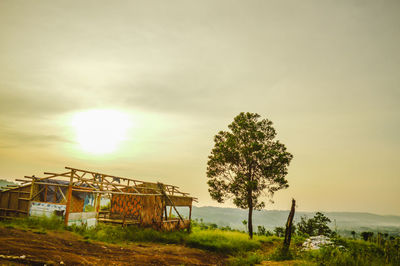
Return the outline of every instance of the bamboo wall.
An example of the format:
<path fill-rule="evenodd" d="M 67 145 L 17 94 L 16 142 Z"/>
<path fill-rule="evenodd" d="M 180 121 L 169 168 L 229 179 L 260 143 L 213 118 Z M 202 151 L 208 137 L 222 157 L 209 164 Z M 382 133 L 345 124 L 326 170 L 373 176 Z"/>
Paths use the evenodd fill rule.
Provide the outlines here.
<path fill-rule="evenodd" d="M 30 201 L 29 200 L 31 188 L 31 185 L 12 189 L 5 191 L 0 191 L 0 217 L 12 217 L 27 216 L 29 211 L 29 205 Z M 34 187 L 34 191 L 38 191 L 38 187 L 36 184 Z"/>

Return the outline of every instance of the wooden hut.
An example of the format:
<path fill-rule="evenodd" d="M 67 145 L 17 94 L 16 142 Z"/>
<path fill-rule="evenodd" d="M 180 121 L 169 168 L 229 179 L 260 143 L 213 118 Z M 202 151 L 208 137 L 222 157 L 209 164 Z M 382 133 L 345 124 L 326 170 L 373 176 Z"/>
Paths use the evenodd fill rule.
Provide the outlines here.
<path fill-rule="evenodd" d="M 63 173 L 44 173 L 46 177 L 25 176 L 26 179 L 16 179 L 23 184 L 0 191 L 0 218 L 46 215 L 47 216 L 55 214 L 63 218 L 66 225 L 83 224 L 93 225 L 98 222 L 115 223 L 125 225 L 135 224 L 146 227 L 167 231 L 185 229 L 190 229 L 192 203 L 197 199 L 181 192 L 177 186 L 158 183 L 147 182 L 125 177 L 121 177 L 69 167 L 64 167 L 68 170 Z M 189 207 L 189 219 L 184 219 L 176 207 Z M 104 210 L 100 209 L 101 199 L 106 196 L 110 199 L 109 208 Z M 178 217 L 172 218 L 173 209 Z"/>

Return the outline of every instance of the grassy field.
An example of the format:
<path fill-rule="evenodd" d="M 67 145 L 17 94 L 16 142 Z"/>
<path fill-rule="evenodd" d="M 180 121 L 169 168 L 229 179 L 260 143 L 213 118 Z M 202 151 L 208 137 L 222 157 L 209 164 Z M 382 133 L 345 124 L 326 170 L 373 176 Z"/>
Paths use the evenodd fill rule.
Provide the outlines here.
<path fill-rule="evenodd" d="M 30 218 L 0 221 L 0 225 L 7 228 L 16 228 L 32 230 L 38 233 L 46 234 L 48 230 L 67 230 L 81 236 L 88 241 L 98 241 L 116 244 L 123 244 L 133 242 L 147 242 L 171 244 L 176 244 L 205 250 L 226 255 L 231 265 L 254 265 L 266 261 L 284 261 L 289 262 L 293 265 L 400 265 L 400 238 L 391 238 L 371 239 L 370 241 L 356 240 L 338 237 L 333 239 L 334 245 L 311 251 L 304 251 L 300 248 L 305 237 L 294 236 L 289 254 L 281 254 L 282 238 L 275 236 L 255 235 L 251 241 L 246 233 L 235 230 L 219 229 L 214 226 L 205 226 L 205 224 L 194 223 L 191 233 L 183 232 L 162 232 L 130 226 L 126 227 L 102 224 L 92 228 L 72 226 L 65 228 L 61 219 L 54 218 Z"/>

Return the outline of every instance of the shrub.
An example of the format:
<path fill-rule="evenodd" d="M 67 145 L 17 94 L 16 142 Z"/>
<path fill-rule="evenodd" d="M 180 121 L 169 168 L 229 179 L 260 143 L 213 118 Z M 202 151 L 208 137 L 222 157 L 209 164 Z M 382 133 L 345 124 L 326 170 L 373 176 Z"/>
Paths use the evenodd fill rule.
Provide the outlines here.
<path fill-rule="evenodd" d="M 260 264 L 265 258 L 265 257 L 257 253 L 249 253 L 241 256 L 233 257 L 229 259 L 229 264 L 235 266 L 239 266 L 243 265 L 243 266 Z"/>

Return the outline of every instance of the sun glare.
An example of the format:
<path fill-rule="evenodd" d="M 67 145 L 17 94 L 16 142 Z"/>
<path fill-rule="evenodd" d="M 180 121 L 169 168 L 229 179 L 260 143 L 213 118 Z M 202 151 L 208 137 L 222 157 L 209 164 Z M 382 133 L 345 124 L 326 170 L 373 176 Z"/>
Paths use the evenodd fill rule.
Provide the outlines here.
<path fill-rule="evenodd" d="M 126 139 L 127 131 L 131 124 L 131 122 L 127 114 L 114 110 L 88 110 L 90 111 L 80 112 L 73 117 L 72 124 L 75 129 L 77 140 L 84 151 L 96 154 L 103 154 L 110 153 L 116 150 L 120 142 Z"/>

